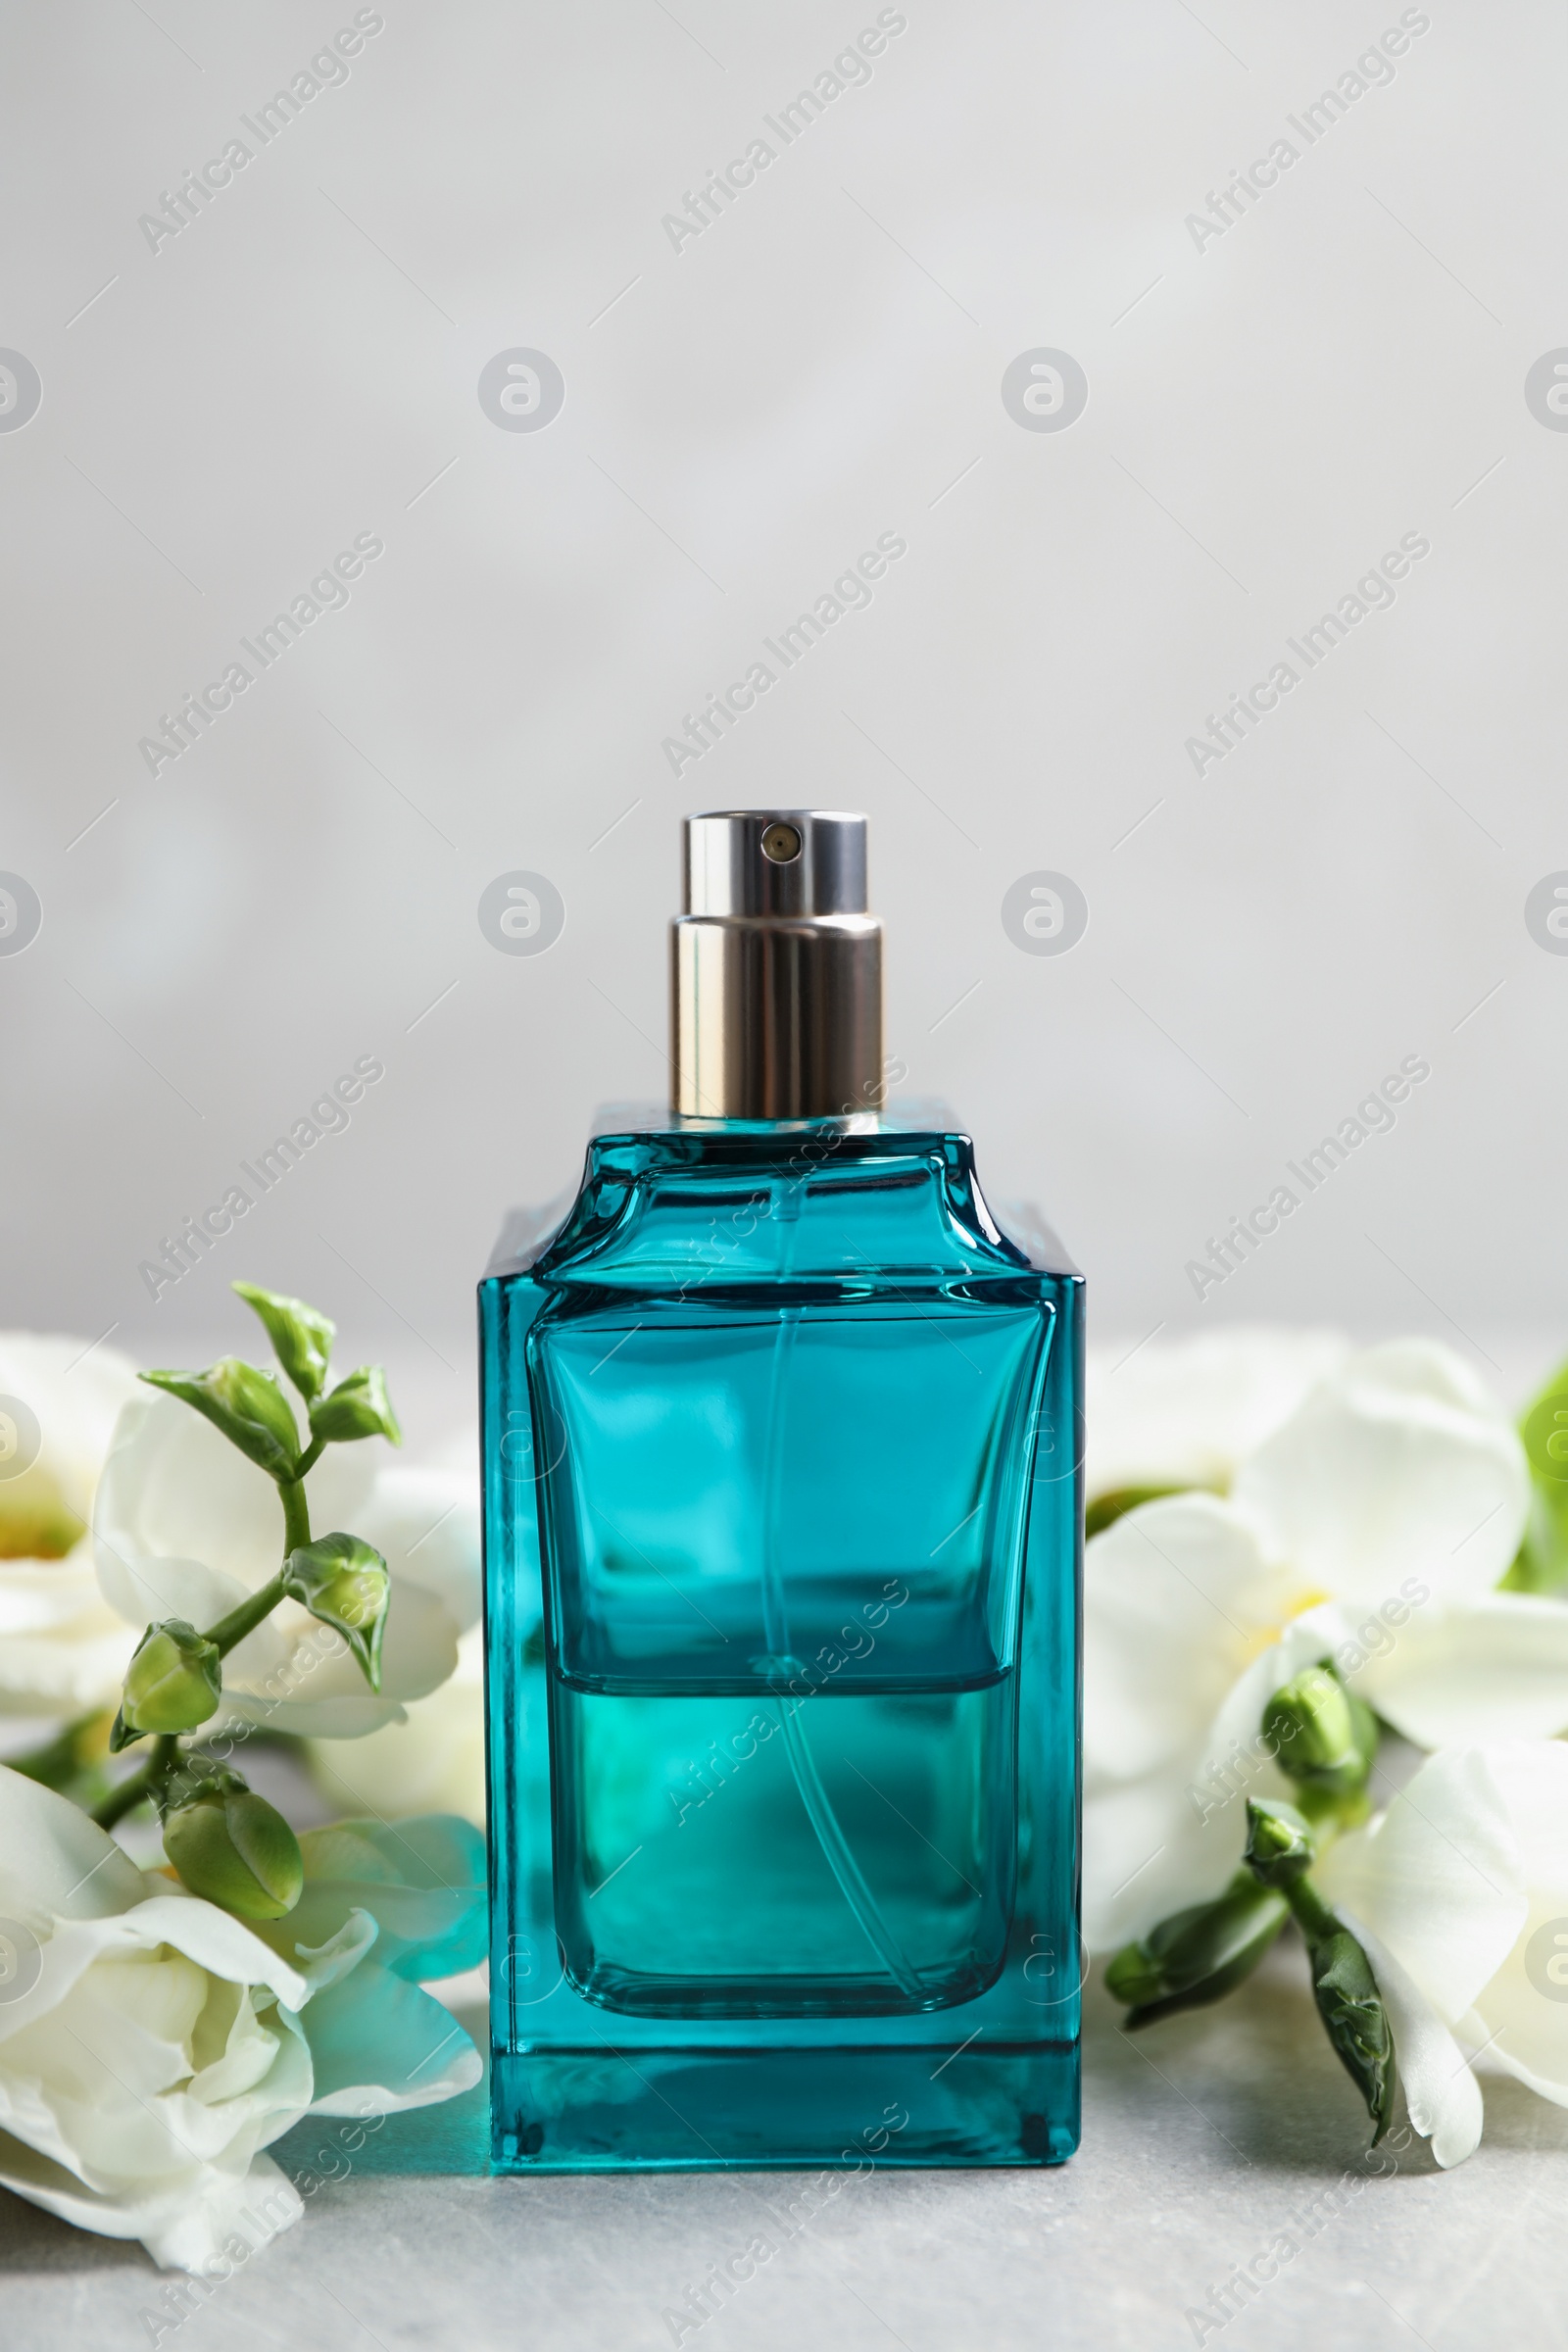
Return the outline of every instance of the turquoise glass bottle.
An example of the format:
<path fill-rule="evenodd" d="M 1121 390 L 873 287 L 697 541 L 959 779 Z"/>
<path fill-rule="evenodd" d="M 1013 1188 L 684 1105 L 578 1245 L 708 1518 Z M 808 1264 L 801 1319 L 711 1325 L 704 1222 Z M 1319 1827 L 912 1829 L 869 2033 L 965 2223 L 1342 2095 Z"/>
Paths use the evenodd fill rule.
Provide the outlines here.
<path fill-rule="evenodd" d="M 1076 2146 L 1078 2113 L 1078 1725 L 1082 1281 L 1041 1227 L 1000 1228 L 980 1193 L 968 1137 L 884 1105 L 879 926 L 865 913 L 863 819 L 769 809 L 687 820 L 687 912 L 674 928 L 675 1108 L 599 1132 L 565 1220 L 514 1221 L 481 1287 L 492 1910 L 493 2156 L 504 2170 L 1054 2163 Z"/>

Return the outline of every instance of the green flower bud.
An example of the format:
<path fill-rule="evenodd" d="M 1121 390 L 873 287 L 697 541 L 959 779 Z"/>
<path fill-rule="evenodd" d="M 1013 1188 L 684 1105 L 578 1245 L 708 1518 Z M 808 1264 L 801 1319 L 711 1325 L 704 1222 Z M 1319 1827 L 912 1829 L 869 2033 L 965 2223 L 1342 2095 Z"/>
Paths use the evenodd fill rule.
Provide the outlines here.
<path fill-rule="evenodd" d="M 126 1673 L 121 1710 L 109 1744 L 117 1752 L 133 1739 L 148 1734 L 175 1734 L 195 1729 L 214 1715 L 221 1693 L 221 1663 L 217 1647 L 185 1620 L 170 1619 L 147 1627 Z"/>
<path fill-rule="evenodd" d="M 1533 1403 L 1520 1426 L 1532 1474 L 1537 1483 L 1555 1490 L 1568 1490 L 1568 1365 L 1559 1370 Z"/>
<path fill-rule="evenodd" d="M 389 1598 L 390 1577 L 382 1556 L 364 1541 L 344 1533 L 333 1533 L 290 1552 L 281 1573 L 286 1593 L 343 1635 L 372 1690 L 379 1690 L 381 1646 Z"/>
<path fill-rule="evenodd" d="M 238 1280 L 230 1288 L 254 1307 L 268 1331 L 281 1365 L 298 1392 L 310 1402 L 319 1395 L 326 1376 L 336 1327 L 331 1320 L 297 1298 L 272 1293 Z"/>
<path fill-rule="evenodd" d="M 1273 1694 L 1262 1717 L 1262 1734 L 1287 1776 L 1303 1785 L 1336 1793 L 1353 1791 L 1365 1781 L 1377 1747 L 1377 1726 L 1371 1710 L 1323 1663 L 1306 1668 Z"/>
<path fill-rule="evenodd" d="M 236 1357 L 225 1357 L 200 1373 L 158 1370 L 141 1373 L 137 1377 L 181 1398 L 206 1417 L 250 1459 L 281 1483 L 294 1480 L 299 1457 L 299 1435 L 293 1412 L 274 1376 Z"/>
<path fill-rule="evenodd" d="M 1308 1821 L 1294 1807 L 1284 1802 L 1250 1799 L 1247 1806 L 1248 1832 L 1244 1860 L 1261 1886 L 1284 1889 L 1310 1868 L 1316 1858 L 1316 1841 Z"/>
<path fill-rule="evenodd" d="M 1262 1886 L 1249 1871 L 1242 1871 L 1219 1899 L 1179 1912 L 1155 1927 L 1144 1940 L 1125 1946 L 1109 1963 L 1105 1984 L 1114 1997 L 1130 2005 L 1129 2026 L 1135 2027 L 1176 2011 L 1219 2000 L 1250 1974 L 1277 1936 L 1290 1912 L 1285 1895 Z"/>
<path fill-rule="evenodd" d="M 164 1850 L 187 1889 L 243 1918 L 264 1920 L 281 1917 L 293 1908 L 303 1887 L 303 1857 L 293 1830 L 272 1806 L 250 1790 L 238 1773 L 220 1772 L 181 1792 L 179 1802 L 167 1815 L 164 1826 Z"/>
<path fill-rule="evenodd" d="M 351 1442 L 382 1434 L 395 1446 L 402 1443 L 401 1431 L 390 1403 L 381 1367 L 359 1367 L 309 1408 L 313 1438 L 325 1443 Z"/>
<path fill-rule="evenodd" d="M 1387 2012 L 1365 1951 L 1350 1932 L 1337 1926 L 1331 1934 L 1309 1942 L 1314 1997 L 1329 2039 L 1364 2099 L 1374 2130 L 1374 2146 L 1388 2130 L 1395 2102 L 1396 2073 L 1393 2035 Z"/>
<path fill-rule="evenodd" d="M 1568 1364 L 1559 1368 L 1533 1401 L 1520 1425 L 1532 1478 L 1532 1507 L 1520 1550 L 1500 1589 L 1536 1592 L 1558 1592 L 1568 1581 Z"/>

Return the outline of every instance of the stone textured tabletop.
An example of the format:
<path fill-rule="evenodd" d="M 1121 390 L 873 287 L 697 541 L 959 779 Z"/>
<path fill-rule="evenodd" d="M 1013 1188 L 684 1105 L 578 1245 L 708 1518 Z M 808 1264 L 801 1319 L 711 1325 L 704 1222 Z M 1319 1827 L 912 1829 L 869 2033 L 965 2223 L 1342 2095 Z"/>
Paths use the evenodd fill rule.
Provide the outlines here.
<path fill-rule="evenodd" d="M 1228 2003 L 1126 2037 L 1099 1988 L 1089 1994 L 1082 2151 L 1056 2170 L 852 2175 L 789 2234 L 804 2177 L 760 2174 L 487 2178 L 482 2087 L 450 2105 L 391 2119 L 346 2173 L 310 2197 L 306 2217 L 176 2326 L 171 2285 L 139 2248 L 88 2237 L 0 2192 L 0 2340 L 10 2352 L 176 2344 L 179 2352 L 286 2345 L 288 2352 L 354 2352 L 357 2346 L 462 2352 L 656 2352 L 675 2339 L 664 2313 L 760 2233 L 778 2249 L 684 2345 L 924 2352 L 1069 2352 L 1191 2345 L 1384 2348 L 1568 2345 L 1568 2117 L 1504 2077 L 1486 2077 L 1487 2136 L 1467 2166 L 1442 2175 L 1417 2140 L 1369 2175 L 1359 2106 L 1313 2018 L 1300 1949 L 1289 1943 Z M 272 2149 L 291 2176 L 332 2168 L 321 2126 L 303 2125 Z M 1251 2264 L 1266 2278 L 1225 2323 L 1209 2292 Z M 483 2011 L 459 2003 L 457 2012 L 482 2041 Z"/>

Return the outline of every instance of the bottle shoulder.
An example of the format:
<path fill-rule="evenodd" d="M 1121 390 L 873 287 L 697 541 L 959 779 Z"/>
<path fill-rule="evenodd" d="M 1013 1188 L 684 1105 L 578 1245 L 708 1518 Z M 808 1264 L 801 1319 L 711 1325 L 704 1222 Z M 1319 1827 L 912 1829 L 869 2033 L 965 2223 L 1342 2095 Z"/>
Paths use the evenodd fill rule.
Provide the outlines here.
<path fill-rule="evenodd" d="M 847 1119 L 792 1124 L 696 1121 L 596 1134 L 574 1198 L 509 1216 L 486 1277 L 688 1295 L 697 1279 L 710 1295 L 749 1286 L 906 1278 L 923 1283 L 1046 1277 L 1046 1289 L 1082 1279 L 1039 1212 L 1025 1207 L 995 1214 L 980 1186 L 971 1139 L 959 1130 Z"/>

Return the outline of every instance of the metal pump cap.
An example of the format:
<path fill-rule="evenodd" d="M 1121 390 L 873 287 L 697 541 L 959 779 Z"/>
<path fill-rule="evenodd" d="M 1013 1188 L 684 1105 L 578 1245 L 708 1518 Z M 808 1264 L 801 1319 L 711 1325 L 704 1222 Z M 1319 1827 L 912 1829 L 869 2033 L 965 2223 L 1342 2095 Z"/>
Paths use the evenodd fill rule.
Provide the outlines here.
<path fill-rule="evenodd" d="M 858 814 L 797 810 L 723 811 L 687 817 L 683 827 L 683 910 L 694 915 L 828 915 L 866 912 L 866 818 Z"/>
<path fill-rule="evenodd" d="M 881 925 L 866 909 L 866 819 L 859 814 L 793 809 L 706 812 L 683 820 L 683 914 L 671 926 L 673 1107 L 680 1115 L 754 1119 L 798 1119 L 873 1114 L 882 1102 Z"/>

